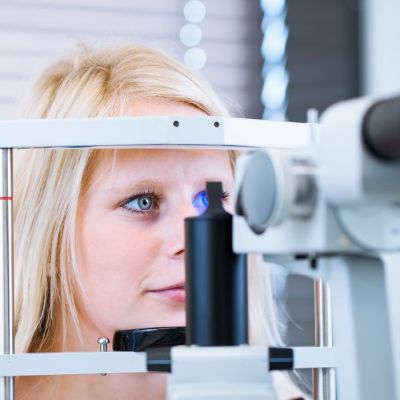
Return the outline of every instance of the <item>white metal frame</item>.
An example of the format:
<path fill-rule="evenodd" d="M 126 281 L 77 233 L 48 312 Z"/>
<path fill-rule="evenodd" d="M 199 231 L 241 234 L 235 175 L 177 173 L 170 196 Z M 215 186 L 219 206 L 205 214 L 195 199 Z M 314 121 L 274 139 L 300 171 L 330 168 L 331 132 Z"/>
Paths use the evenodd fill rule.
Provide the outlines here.
<path fill-rule="evenodd" d="M 235 147 L 240 148 L 269 147 L 286 148 L 291 147 L 306 146 L 310 140 L 310 130 L 308 124 L 303 123 L 266 121 L 250 119 L 216 117 L 180 116 L 161 116 L 155 117 L 88 118 L 84 119 L 48 119 L 0 121 L 0 148 L 28 148 L 59 147 L 68 148 L 91 147 L 167 147 L 171 146 L 188 147 Z"/>

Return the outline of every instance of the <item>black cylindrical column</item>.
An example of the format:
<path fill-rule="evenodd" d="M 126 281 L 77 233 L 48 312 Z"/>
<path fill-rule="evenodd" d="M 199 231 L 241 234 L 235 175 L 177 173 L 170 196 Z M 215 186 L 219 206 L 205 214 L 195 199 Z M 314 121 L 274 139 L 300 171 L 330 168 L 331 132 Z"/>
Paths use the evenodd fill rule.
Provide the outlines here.
<path fill-rule="evenodd" d="M 197 217 L 185 219 L 186 285 L 186 314 L 187 318 L 186 339 L 186 345 L 213 346 L 222 346 L 243 344 L 248 342 L 247 290 L 247 272 L 245 255 L 235 255 L 232 250 L 232 216 L 224 210 L 222 203 L 222 184 L 218 182 L 207 183 L 208 207 L 207 212 Z"/>

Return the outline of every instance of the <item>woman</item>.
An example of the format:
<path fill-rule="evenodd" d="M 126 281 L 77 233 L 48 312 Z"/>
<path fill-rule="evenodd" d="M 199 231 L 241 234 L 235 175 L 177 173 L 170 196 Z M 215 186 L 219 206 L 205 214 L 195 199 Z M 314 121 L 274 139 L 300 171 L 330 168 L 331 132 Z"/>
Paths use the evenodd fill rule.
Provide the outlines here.
<path fill-rule="evenodd" d="M 232 155 L 218 150 L 99 150 L 87 149 L 75 150 L 44 149 L 18 151 L 15 158 L 15 232 L 16 352 L 63 351 L 98 351 L 97 337 L 110 336 L 118 329 L 184 325 L 184 269 L 183 218 L 196 214 L 197 198 L 204 195 L 205 183 L 209 179 L 223 181 L 225 206 L 231 210 L 233 178 L 231 165 Z M 208 84 L 177 62 L 158 52 L 139 46 L 128 46 L 122 48 L 81 54 L 74 59 L 59 62 L 46 71 L 37 82 L 26 104 L 24 116 L 32 118 L 52 118 L 157 115 L 227 115 L 226 110 Z M 165 397 L 166 376 L 162 374 L 66 376 L 56 378 L 21 378 L 17 380 L 17 399 L 68 399 L 72 398 L 93 399 L 161 399 Z M 250 299 L 250 337 L 271 343 L 276 333 L 275 324 L 265 320 L 265 304 L 256 296 Z M 296 390 L 287 379 L 278 377 L 278 386 L 283 399 L 295 396 Z M 253 278 L 250 273 L 251 293 L 260 293 L 260 279 Z"/>

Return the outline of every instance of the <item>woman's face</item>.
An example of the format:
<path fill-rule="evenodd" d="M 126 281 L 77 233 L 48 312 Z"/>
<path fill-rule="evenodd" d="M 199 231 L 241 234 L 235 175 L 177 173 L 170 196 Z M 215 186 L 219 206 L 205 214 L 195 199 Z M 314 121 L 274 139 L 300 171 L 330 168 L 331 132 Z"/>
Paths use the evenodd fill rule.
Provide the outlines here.
<path fill-rule="evenodd" d="M 122 329 L 169 326 L 183 326 L 185 322 L 184 283 L 184 218 L 199 214 L 194 205 L 199 203 L 198 193 L 203 192 L 207 181 L 222 181 L 226 195 L 224 199 L 227 210 L 232 207 L 230 196 L 233 186 L 233 178 L 227 151 L 211 150 L 163 150 L 127 149 L 104 151 L 91 174 L 89 185 L 79 204 L 77 227 L 77 251 L 81 289 L 77 298 L 79 316 L 85 330 L 89 329 L 96 335 L 112 335 L 117 330 Z M 191 106 L 164 100 L 133 103 L 128 115 L 204 115 L 201 111 Z"/>

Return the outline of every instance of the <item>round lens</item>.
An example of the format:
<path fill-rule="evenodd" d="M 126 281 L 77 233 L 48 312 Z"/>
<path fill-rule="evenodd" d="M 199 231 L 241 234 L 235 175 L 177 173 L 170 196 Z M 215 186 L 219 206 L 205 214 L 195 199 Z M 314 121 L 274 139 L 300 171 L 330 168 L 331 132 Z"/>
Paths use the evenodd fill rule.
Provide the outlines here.
<path fill-rule="evenodd" d="M 207 210 L 208 206 L 208 199 L 206 191 L 202 191 L 198 193 L 197 193 L 194 198 L 192 202 L 193 205 L 197 212 L 200 214 L 204 213 Z"/>

